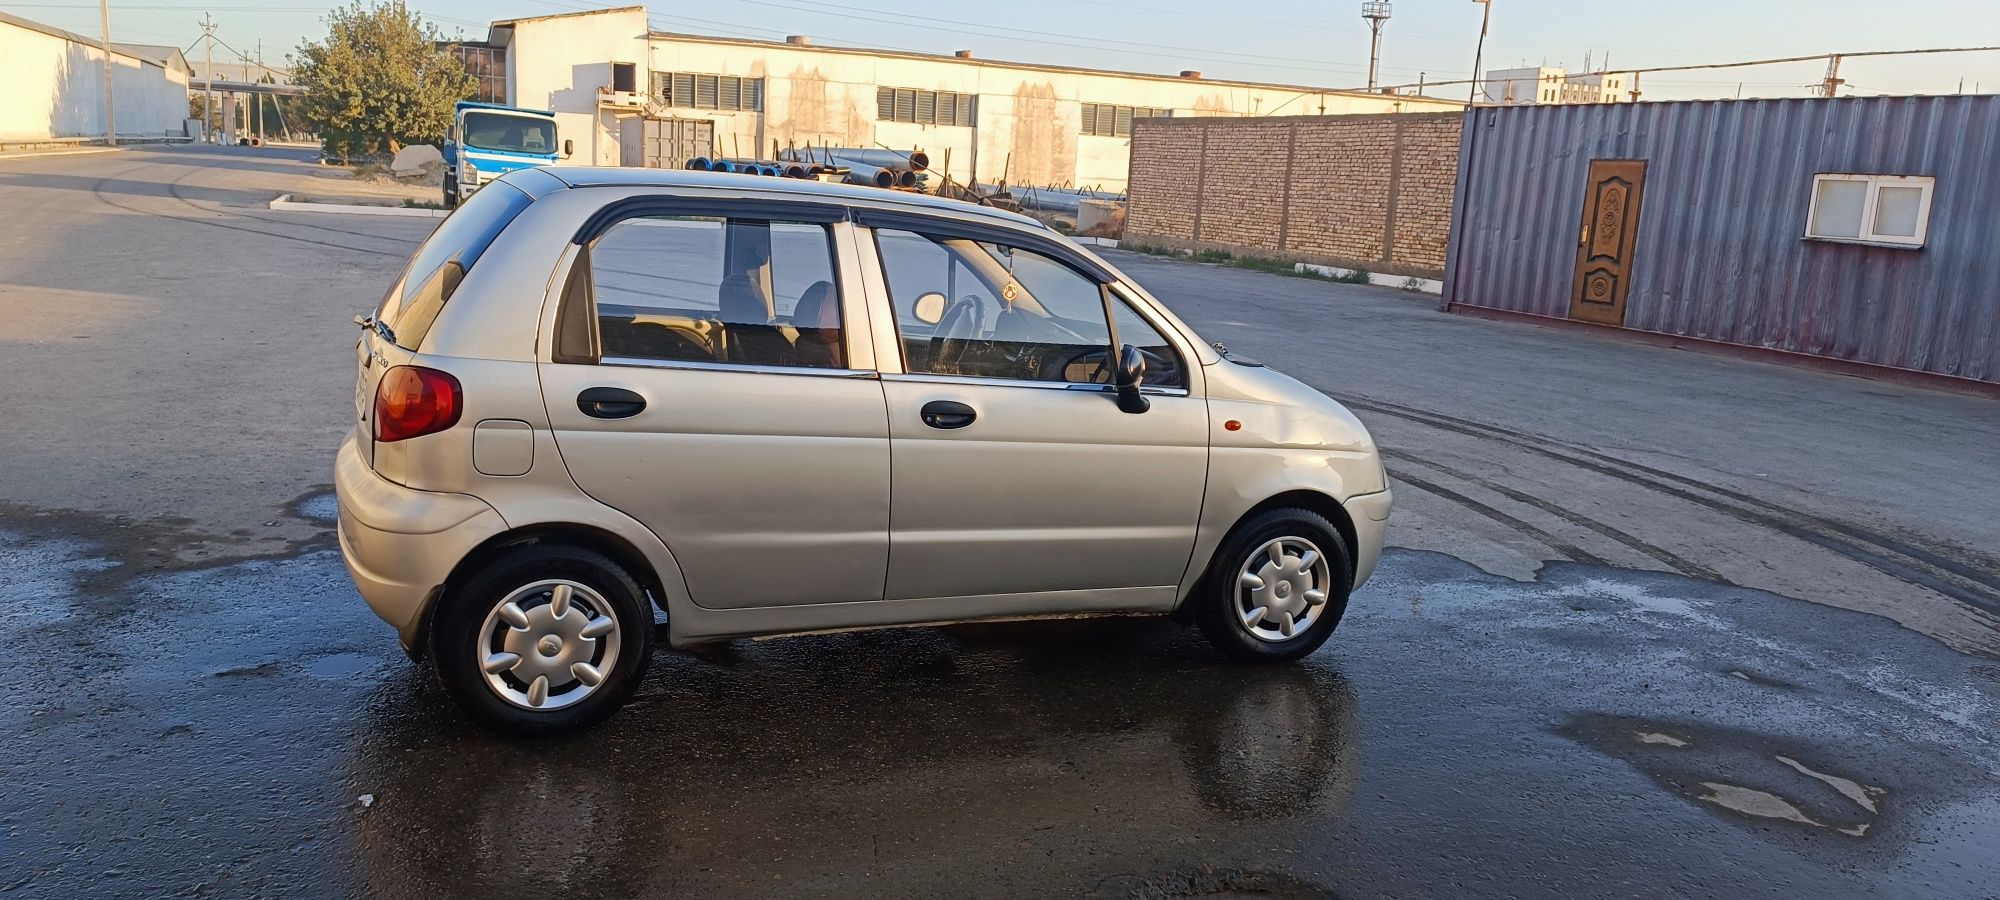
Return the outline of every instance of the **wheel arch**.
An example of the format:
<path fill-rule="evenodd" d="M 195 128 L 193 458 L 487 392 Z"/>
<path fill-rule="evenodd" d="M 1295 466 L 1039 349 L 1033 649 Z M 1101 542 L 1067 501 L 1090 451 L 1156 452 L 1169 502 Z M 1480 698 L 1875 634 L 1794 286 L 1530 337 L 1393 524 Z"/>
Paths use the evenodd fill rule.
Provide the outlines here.
<path fill-rule="evenodd" d="M 623 537 L 609 530 L 585 524 L 552 522 L 526 525 L 495 535 L 475 547 L 455 565 L 422 615 L 418 630 L 406 647 L 413 657 L 420 657 L 428 646 L 430 632 L 438 611 L 453 598 L 455 591 L 481 569 L 518 547 L 539 544 L 561 544 L 599 553 L 625 569 L 646 593 L 656 609 L 667 610 L 667 600 L 659 574 L 643 552 Z"/>
<path fill-rule="evenodd" d="M 1217 532 L 1206 559 L 1200 560 L 1200 573 L 1189 585 L 1177 602 L 1173 616 L 1184 619 L 1189 609 L 1188 600 L 1202 589 L 1215 568 L 1217 555 L 1221 553 L 1229 535 L 1233 534 L 1247 522 L 1271 510 L 1293 507 L 1304 509 L 1322 516 L 1335 526 L 1350 566 L 1350 578 L 1358 549 L 1358 534 L 1352 519 L 1340 501 L 1325 492 L 1309 489 L 1291 489 L 1273 495 L 1251 506 L 1235 518 L 1228 527 Z"/>

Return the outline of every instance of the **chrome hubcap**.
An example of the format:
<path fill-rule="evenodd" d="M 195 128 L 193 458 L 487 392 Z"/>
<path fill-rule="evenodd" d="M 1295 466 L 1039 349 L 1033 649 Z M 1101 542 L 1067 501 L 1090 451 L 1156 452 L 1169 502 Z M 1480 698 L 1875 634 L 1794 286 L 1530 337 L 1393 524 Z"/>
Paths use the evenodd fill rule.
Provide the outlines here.
<path fill-rule="evenodd" d="M 1296 537 L 1283 537 L 1269 541 L 1249 556 L 1239 571 L 1236 610 L 1240 622 L 1248 633 L 1259 640 L 1274 642 L 1284 641 L 1311 627 L 1325 608 L 1330 569 L 1324 556 L 1310 540 Z"/>
<path fill-rule="evenodd" d="M 489 613 L 479 633 L 477 652 L 488 688 L 507 702 L 526 709 L 547 710 L 572 705 L 593 693 L 617 661 L 621 630 L 609 602 L 596 591 L 578 582 L 554 579 L 526 585 L 510 594 Z"/>

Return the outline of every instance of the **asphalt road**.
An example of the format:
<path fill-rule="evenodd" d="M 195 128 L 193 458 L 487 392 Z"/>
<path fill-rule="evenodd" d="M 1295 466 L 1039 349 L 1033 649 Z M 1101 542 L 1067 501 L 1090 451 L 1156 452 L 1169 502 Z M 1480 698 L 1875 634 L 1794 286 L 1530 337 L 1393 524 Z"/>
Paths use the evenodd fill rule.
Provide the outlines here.
<path fill-rule="evenodd" d="M 2000 525 L 2000 403 L 1436 313 L 1426 297 L 1121 254 L 1109 255 L 1204 332 L 1349 401 L 1390 451 L 1400 504 L 1383 564 L 1328 647 L 1295 667 L 1228 666 L 1179 627 L 1152 622 L 962 627 L 748 642 L 658 657 L 635 705 L 595 732 L 552 742 L 502 741 L 466 724 L 358 600 L 329 545 L 328 458 L 350 415 L 352 315 L 372 305 L 430 222 L 273 212 L 262 204 L 280 191 L 339 192 L 296 153 L 186 148 L 0 161 L 0 554 L 9 587 L 0 606 L 0 735 L 0 893 L 9 896 L 1226 896 L 2000 896 Z"/>

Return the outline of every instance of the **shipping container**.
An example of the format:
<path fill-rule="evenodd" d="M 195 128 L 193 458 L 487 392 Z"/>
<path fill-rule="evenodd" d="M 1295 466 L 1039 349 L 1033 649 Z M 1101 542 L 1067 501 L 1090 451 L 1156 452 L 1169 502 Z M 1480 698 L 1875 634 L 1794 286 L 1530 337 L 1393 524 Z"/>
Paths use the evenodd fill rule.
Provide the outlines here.
<path fill-rule="evenodd" d="M 1466 113 L 1444 292 L 1446 308 L 1555 318 L 1986 382 L 2000 382 L 2000 96 L 1967 96 L 1749 100 L 1481 108 Z"/>

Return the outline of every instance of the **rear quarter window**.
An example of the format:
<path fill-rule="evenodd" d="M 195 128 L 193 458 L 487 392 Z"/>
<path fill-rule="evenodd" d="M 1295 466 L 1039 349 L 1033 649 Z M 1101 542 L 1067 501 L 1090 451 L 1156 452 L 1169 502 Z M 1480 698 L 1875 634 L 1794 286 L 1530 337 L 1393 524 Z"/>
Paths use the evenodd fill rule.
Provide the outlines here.
<path fill-rule="evenodd" d="M 533 200 L 527 194 L 503 182 L 493 182 L 473 194 L 451 213 L 419 248 L 399 282 L 400 288 L 384 298 L 374 320 L 387 328 L 395 345 L 415 351 L 460 283 L 492 242 Z"/>

